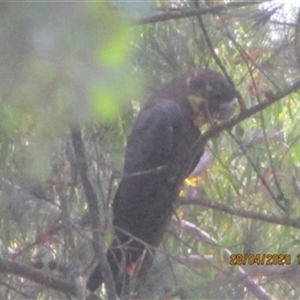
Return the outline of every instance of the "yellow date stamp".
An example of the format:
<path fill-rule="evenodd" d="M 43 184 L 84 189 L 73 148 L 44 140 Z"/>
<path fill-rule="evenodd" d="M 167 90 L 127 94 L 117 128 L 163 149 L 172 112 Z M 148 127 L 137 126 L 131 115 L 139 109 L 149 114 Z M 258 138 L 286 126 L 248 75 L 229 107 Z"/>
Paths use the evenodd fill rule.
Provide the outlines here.
<path fill-rule="evenodd" d="M 230 265 L 247 265 L 245 264 L 252 265 L 290 265 L 291 263 L 291 255 L 289 254 L 253 254 L 249 253 L 251 254 L 231 254 L 230 257 Z"/>

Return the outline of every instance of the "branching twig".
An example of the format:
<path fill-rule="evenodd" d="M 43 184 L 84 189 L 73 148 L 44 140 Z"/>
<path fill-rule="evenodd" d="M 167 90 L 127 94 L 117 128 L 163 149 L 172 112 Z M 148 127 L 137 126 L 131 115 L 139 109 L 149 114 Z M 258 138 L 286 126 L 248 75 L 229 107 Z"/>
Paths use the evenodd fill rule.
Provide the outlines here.
<path fill-rule="evenodd" d="M 203 21 L 202 19 L 202 15 L 196 15 L 198 22 L 201 29 L 210 52 L 216 63 L 232 86 L 234 87 L 234 83 L 231 78 L 228 74 L 225 68 L 217 54 L 213 46 L 210 38 Z M 246 108 L 244 101 L 241 96 L 239 92 L 236 92 L 236 96 L 238 100 L 240 107 L 241 112 L 243 112 Z M 199 8 L 199 4 L 198 0 L 195 0 L 195 4 L 197 8 Z"/>
<path fill-rule="evenodd" d="M 268 300 L 275 299 L 270 295 L 268 294 L 266 290 L 264 290 L 264 288 L 260 286 L 248 277 L 247 273 L 241 267 L 237 266 L 238 276 L 241 281 L 243 281 L 246 287 L 249 291 L 251 293 L 256 296 L 257 299 L 262 300 Z M 180 220 L 178 223 L 179 226 L 191 236 L 198 240 L 202 240 L 204 234 L 205 234 L 205 238 L 210 244 L 214 245 L 219 246 L 219 244 L 217 240 L 212 237 L 204 231 L 193 224 L 189 222 L 184 220 Z M 223 248 L 224 254 L 224 260 L 229 262 L 230 261 L 231 251 L 225 248 Z M 177 222 L 176 221 L 175 218 L 172 219 L 173 223 Z"/>
<path fill-rule="evenodd" d="M 293 219 L 284 217 L 280 217 L 275 215 L 268 215 L 256 212 L 249 211 L 232 207 L 213 200 L 203 197 L 200 199 L 191 198 L 187 199 L 178 201 L 182 205 L 198 205 L 228 213 L 229 214 L 241 217 L 246 218 L 254 219 L 274 224 L 292 227 L 300 229 L 300 219 Z"/>
<path fill-rule="evenodd" d="M 79 300 L 80 299 L 84 299 L 84 292 L 85 290 L 82 284 L 82 280 L 80 280 L 81 273 L 80 270 L 80 264 L 78 256 L 76 250 L 74 239 L 70 214 L 68 204 L 68 202 L 65 196 L 66 195 L 60 195 L 59 200 L 60 198 L 61 210 L 61 218 L 63 225 L 65 237 L 65 241 L 66 245 L 65 249 L 70 249 L 70 255 L 69 259 L 71 264 L 72 264 L 72 268 L 70 268 L 70 274 L 67 274 L 69 278 L 73 279 L 78 283 L 76 287 L 76 294 Z"/>
<path fill-rule="evenodd" d="M 189 161 L 196 156 L 199 152 L 199 148 L 206 144 L 208 140 L 216 136 L 221 132 L 225 130 L 230 130 L 234 126 L 259 112 L 265 109 L 286 96 L 300 89 L 300 80 L 299 80 L 285 89 L 276 93 L 277 94 L 266 93 L 266 99 L 255 105 L 240 112 L 240 113 L 229 120 L 220 123 L 213 126 L 201 135 L 190 150 L 187 156 L 187 160 Z"/>
<path fill-rule="evenodd" d="M 277 189 L 278 193 L 276 197 L 276 204 L 278 200 L 279 201 L 283 201 L 285 204 L 285 210 L 288 214 L 289 213 L 287 209 L 289 205 L 290 201 L 285 196 L 283 190 L 281 186 L 280 181 L 277 175 L 276 169 L 273 162 L 272 155 L 270 148 L 268 137 L 266 131 L 266 124 L 265 119 L 262 112 L 260 112 L 261 115 L 262 129 L 264 140 L 266 152 L 269 162 L 271 169 L 274 182 Z"/>
<path fill-rule="evenodd" d="M 286 209 L 287 208 L 280 203 L 281 198 L 278 198 L 273 192 L 268 184 L 266 180 L 259 171 L 257 166 L 256 165 L 252 160 L 250 156 L 248 155 L 247 151 L 242 144 L 234 135 L 231 131 L 228 130 L 228 133 L 231 137 L 236 143 L 239 147 L 242 152 L 245 156 L 255 172 L 259 178 L 261 182 L 268 192 L 276 204 L 285 212 L 287 212 Z"/>
<path fill-rule="evenodd" d="M 88 170 L 85 151 L 80 129 L 74 127 L 71 131 L 71 136 L 74 149 L 84 190 L 85 193 L 89 211 L 91 217 L 91 221 L 93 237 L 93 246 L 99 262 L 101 266 L 102 273 L 108 297 L 108 299 L 116 299 L 116 292 L 113 277 L 108 263 L 106 257 L 104 247 L 104 242 L 102 236 L 99 232 L 101 228 L 99 217 L 99 210 L 96 192 L 94 191 L 93 187 L 90 182 L 87 174 Z"/>
<path fill-rule="evenodd" d="M 199 16 L 207 14 L 217 14 L 225 10 L 235 8 L 250 6 L 256 5 L 259 3 L 265 2 L 269 2 L 271 0 L 264 0 L 266 1 L 262 1 L 244 2 L 246 1 L 238 2 L 232 2 L 225 4 L 218 5 L 211 7 L 207 8 L 189 9 L 180 10 L 174 11 L 174 10 L 148 17 L 143 18 L 137 21 L 137 24 L 147 24 L 161 22 L 170 20 L 174 20 L 184 18 Z"/>
<path fill-rule="evenodd" d="M 27 279 L 43 285 L 48 287 L 65 293 L 70 294 L 75 296 L 76 288 L 75 281 L 73 282 L 69 281 L 65 279 L 49 275 L 47 273 L 40 271 L 28 266 L 20 264 L 14 261 L 10 261 L 0 258 L 0 272 L 8 273 L 20 276 Z"/>

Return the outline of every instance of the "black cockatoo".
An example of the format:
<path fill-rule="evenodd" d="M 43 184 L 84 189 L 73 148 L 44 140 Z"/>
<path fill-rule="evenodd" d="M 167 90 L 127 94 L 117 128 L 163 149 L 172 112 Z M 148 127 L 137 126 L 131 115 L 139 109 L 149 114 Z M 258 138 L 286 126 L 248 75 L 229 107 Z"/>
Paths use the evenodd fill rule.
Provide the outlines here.
<path fill-rule="evenodd" d="M 116 193 L 113 205 L 113 223 L 115 231 L 115 238 L 107 252 L 107 258 L 113 274 L 118 295 L 128 294 L 130 284 L 133 278 L 143 278 L 150 267 L 155 250 L 159 245 L 173 212 L 173 205 L 177 198 L 183 181 L 195 167 L 203 153 L 204 145 L 197 156 L 187 159 L 189 151 L 200 135 L 199 127 L 208 122 L 227 119 L 233 114 L 234 108 L 235 89 L 225 76 L 215 71 L 206 69 L 197 69 L 178 76 L 151 96 L 144 107 L 138 115 L 127 143 L 124 167 L 124 175 Z M 98 265 L 93 272 L 87 282 L 87 288 L 92 291 L 96 290 L 103 281 L 100 265 Z"/>

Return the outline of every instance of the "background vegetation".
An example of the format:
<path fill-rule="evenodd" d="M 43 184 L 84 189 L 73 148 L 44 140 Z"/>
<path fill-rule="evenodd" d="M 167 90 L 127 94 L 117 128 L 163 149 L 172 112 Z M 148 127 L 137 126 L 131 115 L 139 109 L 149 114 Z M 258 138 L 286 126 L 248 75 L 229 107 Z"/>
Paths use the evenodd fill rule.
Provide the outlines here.
<path fill-rule="evenodd" d="M 183 189 L 176 208 L 176 215 L 169 226 L 141 298 L 150 299 L 298 299 L 300 272 L 298 261 L 300 234 L 300 164 L 299 122 L 300 110 L 300 10 L 296 2 L 257 1 L 173 1 L 88 3 L 1 3 L 0 8 L 0 244 L 0 299 L 85 299 L 85 280 L 97 259 L 101 259 L 112 238 L 110 207 L 121 172 L 126 140 L 135 117 L 149 95 L 177 74 L 199 65 L 228 73 L 241 95 L 235 117 L 218 128 L 204 128 L 205 137 L 218 136 L 209 140 L 205 158 Z M 270 265 L 236 259 L 234 267 L 230 263 L 232 254 L 272 254 L 288 254 L 291 258 L 291 264 L 286 260 L 276 261 L 275 255 Z M 106 289 L 99 289 L 97 297 L 114 299 L 110 278 L 105 276 Z"/>

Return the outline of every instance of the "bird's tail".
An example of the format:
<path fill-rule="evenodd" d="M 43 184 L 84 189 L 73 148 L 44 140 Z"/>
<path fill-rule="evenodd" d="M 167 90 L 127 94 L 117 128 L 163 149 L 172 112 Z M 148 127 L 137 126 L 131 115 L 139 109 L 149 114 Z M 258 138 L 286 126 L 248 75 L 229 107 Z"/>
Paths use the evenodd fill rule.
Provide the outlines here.
<path fill-rule="evenodd" d="M 111 246 L 106 253 L 106 257 L 111 269 L 117 293 L 120 297 L 120 295 L 128 292 L 130 280 L 136 276 L 139 270 L 143 257 L 143 253 L 144 247 L 140 243 L 133 239 L 125 244 L 120 246 L 119 241 L 114 240 Z M 103 276 L 100 262 L 94 270 L 90 276 L 88 280 L 86 285 L 87 289 L 93 292 L 103 283 Z"/>
<path fill-rule="evenodd" d="M 111 246 L 108 250 L 106 254 L 106 257 L 112 272 L 113 278 L 116 284 L 116 280 L 118 277 L 119 272 L 120 254 L 117 248 L 113 248 L 116 243 L 116 241 L 114 241 Z M 100 286 L 101 286 L 104 280 L 103 277 L 101 266 L 100 262 L 95 268 L 89 278 L 86 285 L 87 289 L 93 292 Z"/>
<path fill-rule="evenodd" d="M 87 289 L 93 292 L 103 283 L 103 278 L 100 264 L 99 263 L 93 271 L 88 280 L 86 285 Z"/>

